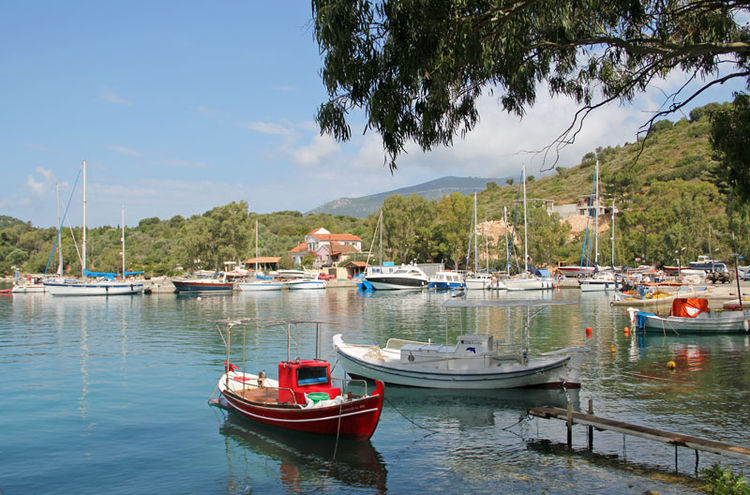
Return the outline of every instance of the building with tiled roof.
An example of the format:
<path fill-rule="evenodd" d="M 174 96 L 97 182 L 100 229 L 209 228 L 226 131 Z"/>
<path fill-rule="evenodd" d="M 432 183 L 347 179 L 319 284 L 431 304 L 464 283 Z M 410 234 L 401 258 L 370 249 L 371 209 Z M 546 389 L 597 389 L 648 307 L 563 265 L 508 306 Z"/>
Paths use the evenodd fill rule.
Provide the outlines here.
<path fill-rule="evenodd" d="M 361 252 L 362 239 L 358 236 L 351 234 L 333 234 L 323 228 L 319 228 L 305 235 L 304 242 L 289 251 L 289 255 L 293 258 L 296 265 L 300 265 L 303 259 L 310 254 L 314 254 L 317 257 L 316 264 L 320 266 L 327 264 L 331 265 L 345 260 L 352 254 Z"/>

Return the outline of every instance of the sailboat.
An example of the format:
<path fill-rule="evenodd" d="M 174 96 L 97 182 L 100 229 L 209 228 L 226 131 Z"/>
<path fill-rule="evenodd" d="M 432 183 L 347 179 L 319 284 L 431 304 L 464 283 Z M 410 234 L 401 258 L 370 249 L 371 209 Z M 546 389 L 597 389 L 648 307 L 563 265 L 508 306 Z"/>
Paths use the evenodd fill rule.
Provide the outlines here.
<path fill-rule="evenodd" d="M 543 278 L 530 273 L 528 269 L 528 244 L 527 209 L 526 186 L 526 171 L 524 165 L 522 169 L 523 198 L 524 214 L 524 265 L 523 272 L 507 279 L 504 282 L 508 291 L 536 290 L 554 289 L 554 281 L 551 279 Z"/>
<path fill-rule="evenodd" d="M 488 269 L 480 273 L 478 265 L 477 212 L 477 193 L 474 194 L 473 214 L 468 253 L 467 254 L 467 270 L 468 268 L 468 261 L 471 251 L 472 239 L 474 247 L 474 268 L 473 272 L 467 274 L 465 278 L 465 285 L 467 290 L 482 290 L 489 289 L 492 284 L 492 277 Z"/>
<path fill-rule="evenodd" d="M 596 292 L 615 291 L 618 286 L 614 270 L 614 199 L 612 210 L 612 233 L 611 237 L 612 247 L 612 268 L 604 271 L 599 271 L 598 258 L 598 246 L 599 226 L 598 222 L 600 202 L 599 185 L 599 163 L 597 159 L 594 180 L 594 199 L 593 203 L 594 213 L 594 234 L 595 238 L 594 249 L 594 273 L 591 277 L 579 279 L 579 285 L 582 292 Z"/>
<path fill-rule="evenodd" d="M 122 260 L 123 264 L 122 281 L 115 280 L 116 274 L 110 273 L 91 272 L 87 269 L 86 258 L 86 162 L 84 159 L 82 166 L 83 185 L 82 250 L 82 278 L 78 280 L 65 279 L 61 280 L 45 281 L 44 285 L 49 293 L 54 296 L 132 295 L 143 292 L 143 282 L 126 281 L 124 276 L 137 274 L 134 272 L 125 272 L 125 240 L 124 207 L 122 211 Z"/>
<path fill-rule="evenodd" d="M 247 282 L 241 282 L 237 284 L 241 291 L 274 291 L 281 290 L 283 286 L 282 282 L 270 279 L 268 280 L 258 278 L 259 269 L 258 264 L 259 251 L 258 248 L 258 223 L 256 219 L 255 228 L 255 274 L 256 280 Z"/>

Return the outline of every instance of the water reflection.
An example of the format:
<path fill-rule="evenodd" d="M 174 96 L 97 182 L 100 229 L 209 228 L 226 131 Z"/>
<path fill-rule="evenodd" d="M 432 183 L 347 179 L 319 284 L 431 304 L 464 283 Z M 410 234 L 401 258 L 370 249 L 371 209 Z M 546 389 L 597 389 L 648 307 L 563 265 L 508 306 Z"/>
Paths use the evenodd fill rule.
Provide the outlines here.
<path fill-rule="evenodd" d="M 433 427 L 448 427 L 457 423 L 459 430 L 464 430 L 495 425 L 495 418 L 498 413 L 518 413 L 519 417 L 525 415 L 527 410 L 534 407 L 545 406 L 567 408 L 570 403 L 575 411 L 580 406 L 579 389 L 514 389 L 485 391 L 475 390 L 418 389 L 396 386 L 388 386 L 385 393 L 385 404 L 410 420 L 424 421 Z"/>
<path fill-rule="evenodd" d="M 352 487 L 374 489 L 374 493 L 386 493 L 387 469 L 381 455 L 375 449 L 369 441 L 361 442 L 296 432 L 290 432 L 272 427 L 261 425 L 249 424 L 247 420 L 232 412 L 226 412 L 226 418 L 219 431 L 228 441 L 263 457 L 266 461 L 270 460 L 278 462 L 278 475 L 287 492 L 295 493 L 309 491 L 309 485 L 317 485 L 326 481 Z M 226 450 L 230 469 L 236 470 L 241 464 L 247 462 L 244 451 L 235 449 L 235 445 L 228 445 Z M 247 479 L 232 479 L 229 484 L 236 486 L 246 483 Z M 250 474 L 257 466 L 244 466 Z"/>

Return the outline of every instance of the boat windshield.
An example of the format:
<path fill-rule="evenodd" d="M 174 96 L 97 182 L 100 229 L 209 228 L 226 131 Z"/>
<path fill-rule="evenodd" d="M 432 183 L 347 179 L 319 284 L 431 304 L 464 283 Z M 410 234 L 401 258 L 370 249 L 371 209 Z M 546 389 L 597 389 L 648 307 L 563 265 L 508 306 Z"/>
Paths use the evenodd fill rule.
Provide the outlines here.
<path fill-rule="evenodd" d="M 324 384 L 328 383 L 328 375 L 326 366 L 307 366 L 298 368 L 297 373 L 297 381 L 298 385 Z"/>

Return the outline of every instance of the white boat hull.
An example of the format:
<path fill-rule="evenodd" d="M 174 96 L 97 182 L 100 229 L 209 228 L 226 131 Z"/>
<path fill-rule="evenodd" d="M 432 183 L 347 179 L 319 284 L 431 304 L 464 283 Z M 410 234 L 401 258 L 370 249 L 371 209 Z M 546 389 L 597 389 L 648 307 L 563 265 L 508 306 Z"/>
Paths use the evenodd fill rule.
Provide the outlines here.
<path fill-rule="evenodd" d="M 285 282 L 283 284 L 287 289 L 292 290 L 315 290 L 326 289 L 327 285 L 325 280 L 293 280 Z"/>
<path fill-rule="evenodd" d="M 492 282 L 491 278 L 466 278 L 465 280 L 466 290 L 485 290 L 490 288 Z"/>
<path fill-rule="evenodd" d="M 240 290 L 245 292 L 268 291 L 278 291 L 282 290 L 283 286 L 282 282 L 265 282 L 257 281 L 255 282 L 243 282 L 237 284 Z"/>
<path fill-rule="evenodd" d="M 695 317 L 687 317 L 673 316 L 663 317 L 650 313 L 640 312 L 635 308 L 628 308 L 633 326 L 648 333 L 656 333 L 669 335 L 692 334 L 703 334 L 707 335 L 736 333 L 747 334 L 750 330 L 750 312 L 738 311 L 728 311 L 703 313 Z"/>
<path fill-rule="evenodd" d="M 509 278 L 504 281 L 507 290 L 510 291 L 535 290 L 546 290 L 554 288 L 554 281 L 552 280 L 537 278 Z"/>
<path fill-rule="evenodd" d="M 503 363 L 491 368 L 461 369 L 416 368 L 396 361 L 397 351 L 390 349 L 345 344 L 338 333 L 333 340 L 339 359 L 347 373 L 352 376 L 382 381 L 388 384 L 425 388 L 483 390 L 534 387 L 550 388 L 559 387 L 579 388 L 580 384 L 578 373 L 580 369 L 581 354 L 576 352 L 531 358 L 524 363 L 512 361 Z M 450 366 L 450 360 L 445 362 Z"/>
<path fill-rule="evenodd" d="M 107 282 L 93 282 L 91 283 L 45 283 L 45 286 L 50 294 L 54 296 L 100 296 L 131 295 L 138 294 L 143 292 L 143 283 Z"/>
<path fill-rule="evenodd" d="M 616 291 L 619 287 L 619 283 L 609 280 L 579 280 L 579 285 L 582 292 L 612 292 Z"/>
<path fill-rule="evenodd" d="M 21 285 L 16 285 L 12 288 L 11 293 L 16 294 L 22 294 L 35 293 L 39 294 L 48 292 L 44 284 L 29 284 L 25 285 L 23 284 Z"/>

